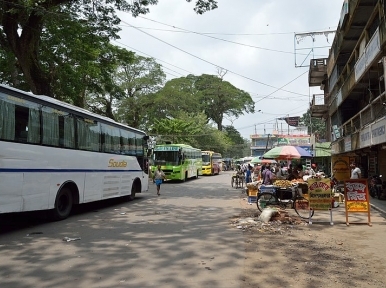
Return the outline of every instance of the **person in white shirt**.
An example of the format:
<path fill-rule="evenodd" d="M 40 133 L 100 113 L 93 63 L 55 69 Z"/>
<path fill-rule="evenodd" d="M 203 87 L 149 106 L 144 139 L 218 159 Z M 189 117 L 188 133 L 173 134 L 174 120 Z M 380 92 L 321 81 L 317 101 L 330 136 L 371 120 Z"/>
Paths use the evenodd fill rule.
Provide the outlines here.
<path fill-rule="evenodd" d="M 311 168 L 309 170 L 309 175 L 311 176 L 315 176 L 317 171 L 316 172 L 317 168 L 317 167 L 315 163 L 314 162 L 311 166 Z"/>
<path fill-rule="evenodd" d="M 351 163 L 350 168 L 351 166 L 351 175 L 350 179 L 357 179 L 361 178 L 361 171 L 359 167 L 356 167 L 356 163 L 352 162 L 354 163 Z"/>

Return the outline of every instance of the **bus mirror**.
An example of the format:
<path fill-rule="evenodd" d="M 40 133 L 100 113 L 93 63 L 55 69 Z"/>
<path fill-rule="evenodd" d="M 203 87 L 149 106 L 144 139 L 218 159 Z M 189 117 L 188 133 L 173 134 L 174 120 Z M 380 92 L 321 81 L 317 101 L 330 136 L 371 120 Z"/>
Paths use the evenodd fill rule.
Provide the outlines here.
<path fill-rule="evenodd" d="M 147 152 L 147 156 L 150 157 L 152 155 L 153 151 L 152 149 L 148 149 Z"/>

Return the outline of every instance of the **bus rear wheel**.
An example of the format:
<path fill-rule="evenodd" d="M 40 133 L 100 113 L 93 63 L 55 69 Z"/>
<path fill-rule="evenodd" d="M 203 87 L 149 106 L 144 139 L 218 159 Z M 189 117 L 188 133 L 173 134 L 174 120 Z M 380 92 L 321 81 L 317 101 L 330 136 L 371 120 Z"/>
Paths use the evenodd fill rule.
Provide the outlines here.
<path fill-rule="evenodd" d="M 56 197 L 55 204 L 52 215 L 54 220 L 58 221 L 66 219 L 69 216 L 72 209 L 73 203 L 73 197 L 70 189 L 65 187 L 59 191 L 59 192 Z"/>

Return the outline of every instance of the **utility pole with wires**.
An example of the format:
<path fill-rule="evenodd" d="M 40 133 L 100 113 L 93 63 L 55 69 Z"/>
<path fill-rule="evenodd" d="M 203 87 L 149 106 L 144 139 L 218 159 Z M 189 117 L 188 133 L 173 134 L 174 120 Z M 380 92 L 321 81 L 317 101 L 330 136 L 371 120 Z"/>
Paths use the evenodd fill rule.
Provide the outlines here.
<path fill-rule="evenodd" d="M 323 31 L 302 33 L 294 33 L 294 48 L 295 64 L 295 68 L 304 67 L 309 67 L 309 59 L 322 58 L 327 58 L 328 53 L 328 49 L 331 45 L 329 41 L 329 34 L 334 34 L 337 32 L 334 30 Z M 318 36 L 324 36 L 325 40 L 329 45 L 315 46 Z M 303 61 L 298 65 L 298 58 Z"/>

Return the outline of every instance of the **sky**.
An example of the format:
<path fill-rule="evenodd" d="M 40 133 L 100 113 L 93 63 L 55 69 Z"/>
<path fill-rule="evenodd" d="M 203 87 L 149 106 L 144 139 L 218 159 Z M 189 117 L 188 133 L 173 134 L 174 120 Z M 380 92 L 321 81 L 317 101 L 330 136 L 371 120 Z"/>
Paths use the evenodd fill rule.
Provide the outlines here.
<path fill-rule="evenodd" d="M 245 139 L 254 134 L 270 134 L 275 127 L 280 129 L 287 124 L 277 118 L 301 116 L 307 111 L 313 94 L 323 94 L 319 87 L 308 87 L 308 75 L 310 60 L 314 58 L 327 58 L 329 49 L 335 36 L 334 32 L 320 33 L 327 31 L 335 31 L 339 21 L 343 0 L 277 0 L 273 1 L 261 0 L 218 0 L 218 8 L 200 15 L 193 11 L 194 3 L 188 3 L 184 0 L 160 0 L 158 5 L 150 6 L 150 13 L 135 18 L 127 13 L 120 13 L 121 25 L 120 39 L 112 43 L 135 52 L 139 55 L 153 58 L 162 65 L 168 80 L 192 74 L 196 75 L 209 74 L 218 75 L 219 67 L 226 72 L 224 79 L 236 87 L 249 93 L 255 102 L 255 113 L 242 115 L 238 118 L 226 118 L 222 125 L 233 125 Z M 314 33 L 312 37 L 304 33 Z"/>

